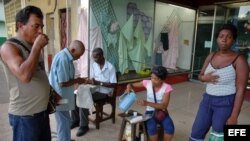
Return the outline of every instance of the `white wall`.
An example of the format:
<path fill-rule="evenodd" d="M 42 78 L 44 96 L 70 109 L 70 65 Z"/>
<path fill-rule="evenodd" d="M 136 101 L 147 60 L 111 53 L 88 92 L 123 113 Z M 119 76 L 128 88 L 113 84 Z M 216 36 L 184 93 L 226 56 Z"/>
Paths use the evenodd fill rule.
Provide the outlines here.
<path fill-rule="evenodd" d="M 181 30 L 179 37 L 179 57 L 177 61 L 177 66 L 184 69 L 191 69 L 192 50 L 193 46 L 193 38 L 194 32 L 193 34 L 194 28 L 194 22 L 183 22 L 180 26 L 180 32 Z M 185 45 L 184 42 L 184 40 L 187 40 L 189 43 L 189 45 Z"/>
<path fill-rule="evenodd" d="M 163 28 L 165 23 L 167 23 L 170 16 L 173 10 L 176 9 L 177 12 L 180 17 L 181 21 L 179 28 L 179 56 L 177 60 L 177 67 L 184 69 L 191 69 L 191 59 L 193 44 L 193 40 L 195 21 L 195 10 L 179 7 L 164 3 L 158 2 L 156 2 L 155 19 L 155 24 L 154 39 L 156 40 Z M 185 39 L 188 43 L 187 45 L 183 44 Z"/>

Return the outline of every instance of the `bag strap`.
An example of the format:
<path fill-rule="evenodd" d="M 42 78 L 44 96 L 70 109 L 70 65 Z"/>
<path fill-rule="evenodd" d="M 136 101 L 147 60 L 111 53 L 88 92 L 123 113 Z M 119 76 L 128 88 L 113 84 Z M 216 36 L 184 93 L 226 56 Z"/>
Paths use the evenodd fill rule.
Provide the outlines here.
<path fill-rule="evenodd" d="M 153 86 L 152 84 L 152 86 L 154 98 L 155 103 L 157 103 L 156 97 L 155 90 Z M 161 110 L 163 111 L 168 111 L 166 110 Z M 167 113 L 168 113 L 169 112 L 167 112 Z"/>
<path fill-rule="evenodd" d="M 31 52 L 26 45 L 25 45 L 20 41 L 19 40 L 14 38 L 10 38 L 9 40 L 8 38 L 8 41 L 16 43 L 21 46 L 30 54 Z M 38 65 L 42 68 L 44 68 L 39 62 Z"/>
<path fill-rule="evenodd" d="M 8 38 L 8 41 L 16 43 L 20 45 L 30 54 L 31 51 L 20 41 L 14 38 L 10 38 L 9 40 Z"/>
<path fill-rule="evenodd" d="M 155 90 L 153 86 L 152 84 L 152 86 L 154 98 L 155 103 L 157 103 L 156 97 Z"/>

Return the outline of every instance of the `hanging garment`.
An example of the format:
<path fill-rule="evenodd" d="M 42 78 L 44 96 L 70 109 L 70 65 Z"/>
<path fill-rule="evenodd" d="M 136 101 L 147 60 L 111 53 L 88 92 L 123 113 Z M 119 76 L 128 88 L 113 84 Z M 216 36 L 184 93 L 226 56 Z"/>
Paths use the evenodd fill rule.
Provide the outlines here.
<path fill-rule="evenodd" d="M 178 54 L 179 43 L 178 39 L 179 33 L 179 22 L 180 22 L 176 15 L 175 17 L 174 15 L 173 21 L 168 25 L 169 33 L 168 32 L 169 40 L 169 48 L 168 50 L 163 52 L 162 57 L 162 62 L 164 67 L 176 70 L 177 69 L 176 66 L 178 56 L 179 52 Z"/>
<path fill-rule="evenodd" d="M 77 61 L 76 69 L 79 71 L 81 77 L 87 77 L 88 75 L 88 44 L 88 16 L 87 18 L 88 13 L 87 9 L 79 8 L 78 12 L 79 16 L 79 23 L 78 32 L 77 36 L 78 40 L 82 41 L 85 47 L 85 52 Z"/>
<path fill-rule="evenodd" d="M 102 48 L 103 50 L 103 44 L 102 39 L 103 41 L 102 33 L 100 27 L 96 27 L 91 29 L 90 30 L 90 35 L 89 39 L 90 37 L 90 44 L 91 42 L 89 52 L 91 57 L 92 54 L 92 50 L 96 48 Z M 93 62 L 90 62 L 91 65 Z M 93 61 L 92 58 L 91 61 Z"/>
<path fill-rule="evenodd" d="M 91 56 L 91 53 L 94 48 L 99 48 L 97 47 L 103 48 L 102 39 L 102 37 L 101 32 L 99 27 L 94 27 L 96 28 L 90 29 L 90 34 L 89 39 L 90 37 L 90 43 L 91 43 L 89 47 L 89 48 L 85 45 L 86 50 L 84 54 L 77 60 L 77 64 L 79 65 L 77 65 L 79 72 L 80 70 L 81 77 L 87 77 L 88 75 L 88 60 L 90 60 L 90 64 L 94 63 L 93 62 L 93 60 L 88 57 Z"/>
<path fill-rule="evenodd" d="M 95 88 L 96 87 L 88 84 L 88 85 L 83 84 L 85 85 L 79 85 L 78 90 L 77 88 L 76 104 L 77 106 L 81 108 L 85 108 L 90 110 L 90 113 L 93 113 L 91 112 L 94 107 L 94 104 L 92 96 L 92 92 L 94 92 Z"/>
<path fill-rule="evenodd" d="M 153 40 L 152 29 L 149 35 L 148 39 L 145 44 L 144 46 L 147 52 L 148 57 L 149 56 L 153 55 L 152 54 L 153 49 L 152 48 Z"/>
<path fill-rule="evenodd" d="M 119 60 L 118 58 L 119 64 L 119 70 L 123 75 L 128 69 L 128 49 L 132 49 L 133 47 L 133 14 L 125 24 L 121 30 L 119 40 L 118 52 Z"/>
<path fill-rule="evenodd" d="M 162 41 L 164 51 L 168 50 L 169 48 L 169 42 L 168 37 L 168 33 L 161 33 L 161 43 Z"/>
<path fill-rule="evenodd" d="M 134 34 L 134 45 L 133 49 L 132 49 L 128 51 L 129 53 L 129 57 L 131 58 L 133 66 L 137 73 L 144 69 L 145 67 L 145 50 L 144 46 L 145 42 L 145 38 L 144 33 L 142 28 L 141 19 L 139 19 L 139 21 L 136 27 Z"/>

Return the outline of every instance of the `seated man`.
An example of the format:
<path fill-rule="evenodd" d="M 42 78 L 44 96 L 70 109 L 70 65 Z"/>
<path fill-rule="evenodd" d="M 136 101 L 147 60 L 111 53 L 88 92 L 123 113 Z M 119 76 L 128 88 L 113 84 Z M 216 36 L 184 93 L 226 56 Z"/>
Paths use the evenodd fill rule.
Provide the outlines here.
<path fill-rule="evenodd" d="M 92 56 L 94 60 L 94 62 L 90 67 L 90 78 L 88 82 L 89 83 L 95 85 L 100 85 L 96 88 L 96 92 L 92 94 L 93 98 L 93 101 L 96 101 L 101 100 L 106 98 L 112 94 L 113 89 L 117 82 L 116 75 L 116 71 L 114 66 L 104 58 L 103 54 L 103 50 L 100 48 L 95 48 L 92 52 Z M 80 123 L 80 128 L 78 129 L 77 136 L 81 136 L 85 134 L 89 129 L 88 125 L 89 123 L 88 114 L 89 116 L 89 109 L 81 108 L 79 108 L 79 112 L 77 111 L 78 109 L 76 109 L 71 112 L 71 116 L 72 120 L 71 129 L 79 125 L 79 121 Z"/>

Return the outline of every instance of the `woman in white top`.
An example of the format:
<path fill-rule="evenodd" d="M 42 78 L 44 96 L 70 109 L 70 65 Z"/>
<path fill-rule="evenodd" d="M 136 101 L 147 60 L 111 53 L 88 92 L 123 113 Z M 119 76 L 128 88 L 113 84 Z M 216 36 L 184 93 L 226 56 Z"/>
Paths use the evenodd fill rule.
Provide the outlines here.
<path fill-rule="evenodd" d="M 205 137 L 211 126 L 212 130 L 214 136 L 223 138 L 223 132 L 225 124 L 237 124 L 237 118 L 238 118 L 243 101 L 248 78 L 249 71 L 249 67 L 246 60 L 243 55 L 233 51 L 231 48 L 235 41 L 237 37 L 237 31 L 236 27 L 230 24 L 226 24 L 221 27 L 216 35 L 217 39 L 217 43 L 219 50 L 215 52 L 210 53 L 206 59 L 204 64 L 199 75 L 199 80 L 206 83 L 206 91 L 203 96 L 203 100 L 201 101 L 197 115 L 192 128 L 192 132 L 190 137 L 190 141 L 204 140 Z"/>
<path fill-rule="evenodd" d="M 169 141 L 172 139 L 174 132 L 174 125 L 172 120 L 167 111 L 167 109 L 169 102 L 170 98 L 170 94 L 173 89 L 170 85 L 164 82 L 168 74 L 166 68 L 161 66 L 157 66 L 152 69 L 151 80 L 145 80 L 131 84 L 128 84 L 127 87 L 126 92 L 130 92 L 133 88 L 138 87 L 145 87 L 147 91 L 147 99 L 145 100 L 138 100 L 137 103 L 142 106 L 146 106 L 146 114 L 148 115 L 152 115 L 152 118 L 151 118 L 146 121 L 147 127 L 147 131 L 150 137 L 150 141 L 158 141 L 157 126 L 157 124 L 159 124 L 163 127 L 164 131 L 164 141 Z M 162 121 L 157 121 L 153 116 L 156 109 L 160 109 L 165 111 L 166 113 Z"/>

